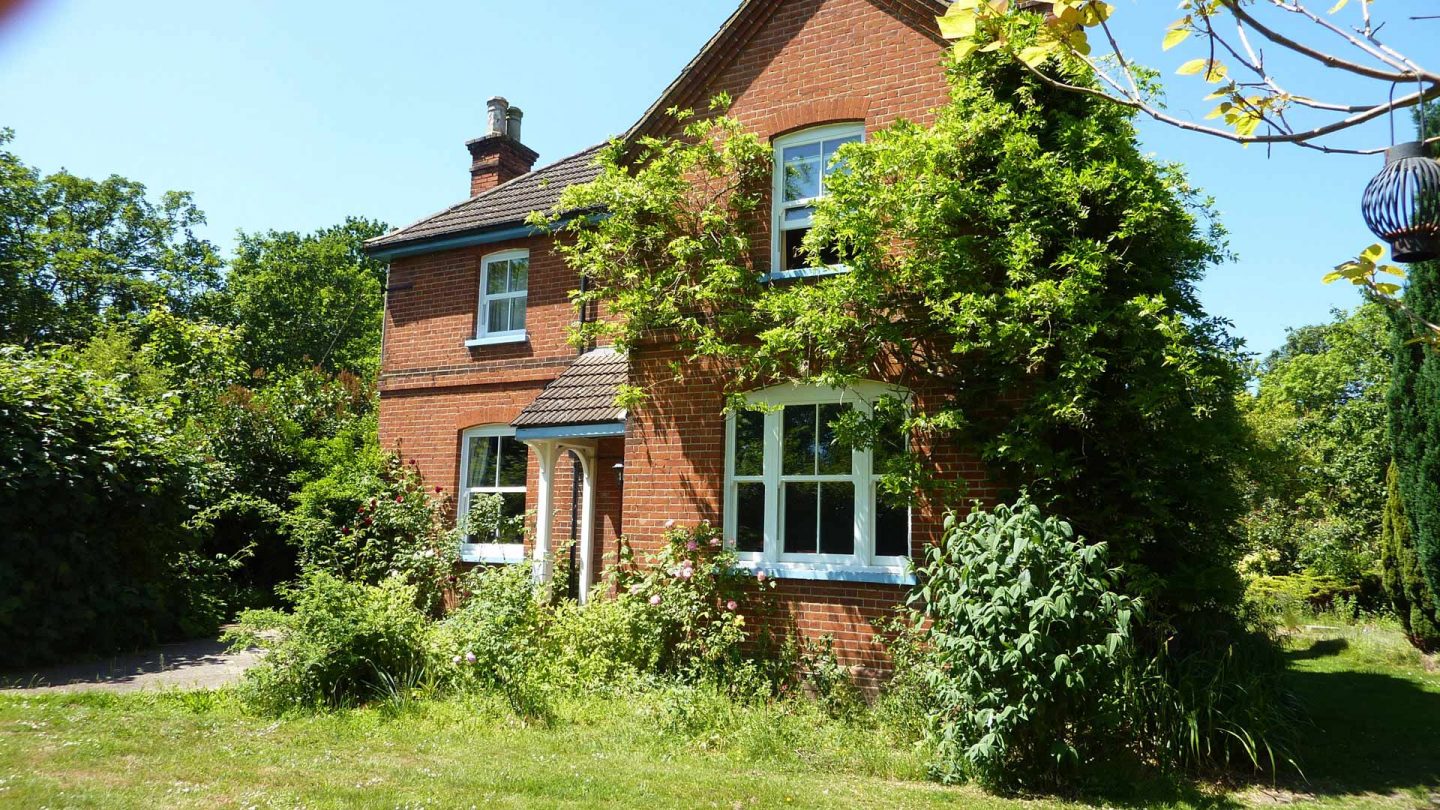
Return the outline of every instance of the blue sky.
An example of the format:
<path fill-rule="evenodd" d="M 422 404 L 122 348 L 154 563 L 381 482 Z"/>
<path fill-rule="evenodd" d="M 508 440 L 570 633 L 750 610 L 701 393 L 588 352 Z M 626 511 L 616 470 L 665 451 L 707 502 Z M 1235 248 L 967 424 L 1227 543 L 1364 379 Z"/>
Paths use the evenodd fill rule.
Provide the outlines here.
<path fill-rule="evenodd" d="M 191 190 L 210 220 L 206 236 L 228 248 L 237 230 L 318 229 L 354 213 L 402 225 L 462 199 L 469 189 L 464 141 L 483 132 L 485 99 L 498 93 L 525 110 L 525 140 L 549 163 L 624 130 L 640 115 L 736 6 L 739 0 L 531 0 L 525 4 L 484 0 L 194 2 L 190 0 L 32 0 L 0 27 L 0 123 L 17 131 L 11 148 L 30 164 L 96 177 L 116 173 L 144 182 L 153 190 Z M 1353 289 L 1320 285 L 1324 270 L 1374 241 L 1358 216 L 1359 194 L 1382 163 L 1378 158 L 1333 157 L 1292 149 L 1248 149 L 1150 124 L 1141 129 L 1146 147 L 1160 158 L 1184 164 L 1193 183 L 1215 196 L 1238 260 L 1213 270 L 1201 290 L 1208 310 L 1229 318 L 1254 351 L 1269 351 L 1283 340 L 1285 327 L 1323 320 L 1331 307 L 1354 305 Z M 1160 53 L 1157 42 L 1174 13 L 1173 0 L 1119 0 L 1117 22 L 1139 59 L 1167 72 L 1196 53 Z M 1387 31 L 1396 44 L 1421 60 L 1437 56 L 1440 20 Z M 1348 97 L 1352 85 L 1334 71 L 1311 69 L 1297 74 L 1294 91 Z M 1177 112 L 1208 109 L 1197 81 L 1171 77 L 1171 106 Z M 1397 19 L 1434 10 L 1435 0 L 1387 0 L 1380 9 Z M 1355 137 L 1366 144 L 1388 143 L 1386 124 L 1377 121 Z"/>

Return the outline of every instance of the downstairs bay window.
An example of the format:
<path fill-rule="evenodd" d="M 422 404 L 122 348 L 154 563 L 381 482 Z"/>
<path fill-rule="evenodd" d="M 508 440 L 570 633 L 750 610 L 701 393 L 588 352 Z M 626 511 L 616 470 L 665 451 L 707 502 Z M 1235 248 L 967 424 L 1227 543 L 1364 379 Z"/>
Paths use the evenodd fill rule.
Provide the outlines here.
<path fill-rule="evenodd" d="M 526 499 L 529 448 L 514 438 L 515 428 L 499 425 L 472 428 L 462 433 L 460 490 L 457 506 L 459 516 L 468 515 L 473 501 L 479 496 L 494 495 L 502 498 L 503 516 L 509 525 L 496 531 L 467 534 L 462 543 L 462 559 L 468 562 L 520 562 L 524 560 L 522 523 L 527 509 Z"/>
<path fill-rule="evenodd" d="M 846 445 L 833 425 L 851 408 L 868 415 L 873 401 L 882 396 L 904 396 L 903 392 L 876 382 L 845 390 L 784 386 L 751 394 L 746 400 L 756 409 L 739 411 L 728 418 L 725 493 L 725 534 L 746 567 L 765 570 L 782 577 L 888 582 L 908 581 L 907 561 L 910 543 L 910 509 L 877 491 L 877 473 L 887 453 L 903 448 L 900 438 L 863 448 Z"/>

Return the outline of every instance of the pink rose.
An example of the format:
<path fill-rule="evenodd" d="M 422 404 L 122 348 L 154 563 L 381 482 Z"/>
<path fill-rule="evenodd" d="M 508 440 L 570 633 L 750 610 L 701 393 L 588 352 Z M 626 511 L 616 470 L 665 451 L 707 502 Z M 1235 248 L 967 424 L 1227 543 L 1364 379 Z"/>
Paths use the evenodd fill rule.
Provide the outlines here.
<path fill-rule="evenodd" d="M 649 603 L 653 606 L 658 606 L 661 602 L 661 596 L 658 594 L 651 596 Z"/>
<path fill-rule="evenodd" d="M 669 529 L 674 527 L 676 523 L 674 519 L 668 519 L 664 525 L 664 529 Z"/>
<path fill-rule="evenodd" d="M 699 546 L 697 541 L 692 540 L 687 543 L 686 547 L 688 551 L 694 551 L 698 550 Z"/>
<path fill-rule="evenodd" d="M 732 612 L 736 610 L 738 606 L 737 602 L 734 600 L 729 600 L 726 604 L 726 609 Z"/>
<path fill-rule="evenodd" d="M 721 541 L 717 538 L 713 538 L 709 540 L 709 546 L 713 548 L 721 546 Z"/>
<path fill-rule="evenodd" d="M 462 658 L 458 654 L 452 658 L 452 663 L 457 665 L 461 663 Z"/>
<path fill-rule="evenodd" d="M 477 659 L 476 655 L 472 652 L 467 651 L 464 657 L 467 663 L 474 664 Z"/>
<path fill-rule="evenodd" d="M 762 582 L 766 581 L 767 575 L 765 571 L 761 570 L 756 572 L 757 581 Z"/>
<path fill-rule="evenodd" d="M 693 577 L 694 573 L 694 569 L 689 566 L 684 566 L 678 575 L 683 579 L 689 579 Z"/>

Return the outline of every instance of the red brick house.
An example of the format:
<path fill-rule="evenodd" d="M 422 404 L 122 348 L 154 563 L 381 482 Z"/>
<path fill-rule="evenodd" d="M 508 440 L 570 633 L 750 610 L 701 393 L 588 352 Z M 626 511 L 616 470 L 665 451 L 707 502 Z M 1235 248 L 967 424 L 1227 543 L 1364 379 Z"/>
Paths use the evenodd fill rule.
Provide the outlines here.
<path fill-rule="evenodd" d="M 638 554 L 657 545 L 667 521 L 718 523 L 746 566 L 776 578 L 782 603 L 802 632 L 833 635 L 838 653 L 858 664 L 877 661 L 869 620 L 897 604 L 910 580 L 905 558 L 935 535 L 939 516 L 918 503 L 912 510 L 888 508 L 875 501 L 870 451 L 827 453 L 828 414 L 890 389 L 882 380 L 848 391 L 777 388 L 753 396 L 783 408 L 728 417 L 722 410 L 719 372 L 694 369 L 680 385 L 666 367 L 675 355 L 663 347 L 635 350 L 629 358 L 604 348 L 580 357 L 566 342 L 567 328 L 581 316 L 568 296 L 581 282 L 552 249 L 551 237 L 523 224 L 530 211 L 550 208 L 564 186 L 594 178 L 593 148 L 533 170 L 537 155 L 520 142 L 520 112 L 498 99 L 491 101 L 489 134 L 467 144 L 472 159 L 469 199 L 369 243 L 369 253 L 390 263 L 381 377 L 380 440 L 416 462 L 429 481 L 456 494 L 462 506 L 472 493 L 501 492 L 512 514 L 532 513 L 529 536 L 477 538 L 463 547 L 465 560 L 485 564 L 535 559 L 538 577 L 552 575 L 557 550 L 573 539 L 575 595 L 587 599 L 602 569 L 616 560 L 617 541 L 623 534 Z M 946 8 L 941 0 L 746 0 L 627 135 L 660 134 L 674 124 L 663 112 L 672 107 L 700 109 L 721 90 L 733 97 L 730 114 L 776 147 L 774 214 L 757 225 L 758 264 L 778 283 L 804 283 L 818 271 L 793 260 L 808 220 L 807 201 L 824 194 L 825 167 L 835 148 L 902 117 L 926 123 L 949 96 L 940 65 L 945 47 L 934 18 Z M 614 408 L 614 387 L 628 380 L 651 389 L 651 398 L 633 413 Z M 981 479 L 979 464 L 952 454 L 949 473 Z"/>

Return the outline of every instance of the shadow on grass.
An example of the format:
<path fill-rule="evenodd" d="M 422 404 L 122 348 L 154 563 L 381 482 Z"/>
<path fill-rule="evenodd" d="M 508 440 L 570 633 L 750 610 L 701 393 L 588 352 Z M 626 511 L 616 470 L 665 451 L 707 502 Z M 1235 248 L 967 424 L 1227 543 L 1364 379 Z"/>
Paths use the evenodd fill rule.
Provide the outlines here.
<path fill-rule="evenodd" d="M 1325 672 L 1292 669 L 1288 678 L 1312 726 L 1297 730 L 1298 755 L 1310 783 L 1296 787 L 1309 793 L 1337 796 L 1412 790 L 1433 790 L 1440 786 L 1440 693 L 1426 690 L 1413 680 L 1381 673 L 1347 671 Z M 1298 660 L 1318 658 L 1307 650 L 1294 657 Z"/>
<path fill-rule="evenodd" d="M 1316 659 L 1336 656 L 1350 648 L 1349 642 L 1343 638 L 1317 639 L 1305 650 L 1296 650 L 1285 652 L 1286 658 L 1292 661 Z"/>

